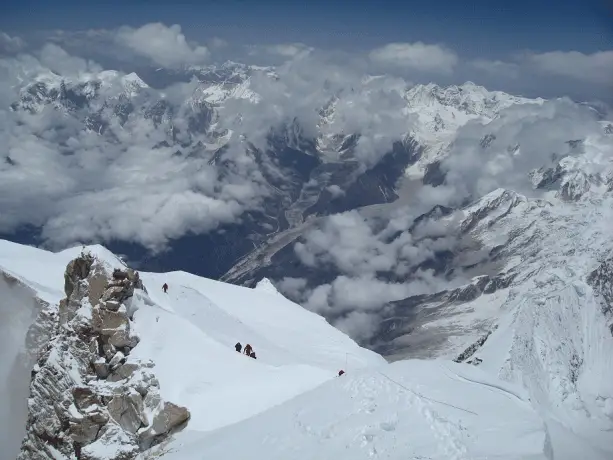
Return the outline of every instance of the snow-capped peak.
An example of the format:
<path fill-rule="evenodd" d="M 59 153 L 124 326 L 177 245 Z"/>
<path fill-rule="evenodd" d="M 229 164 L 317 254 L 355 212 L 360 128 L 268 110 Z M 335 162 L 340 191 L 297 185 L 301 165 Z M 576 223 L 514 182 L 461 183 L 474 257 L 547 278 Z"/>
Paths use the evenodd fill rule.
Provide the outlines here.
<path fill-rule="evenodd" d="M 406 91 L 405 96 L 407 103 L 407 112 L 414 116 L 411 135 L 424 146 L 425 150 L 420 160 L 405 172 L 410 177 L 422 177 L 425 171 L 426 166 L 437 158 L 444 155 L 455 138 L 459 129 L 471 121 L 486 124 L 495 119 L 502 110 L 517 104 L 542 104 L 546 101 L 540 98 L 532 99 L 514 96 L 500 91 L 490 91 L 483 87 L 467 81 L 462 85 L 453 85 L 444 87 L 431 83 L 424 85 L 417 85 Z"/>

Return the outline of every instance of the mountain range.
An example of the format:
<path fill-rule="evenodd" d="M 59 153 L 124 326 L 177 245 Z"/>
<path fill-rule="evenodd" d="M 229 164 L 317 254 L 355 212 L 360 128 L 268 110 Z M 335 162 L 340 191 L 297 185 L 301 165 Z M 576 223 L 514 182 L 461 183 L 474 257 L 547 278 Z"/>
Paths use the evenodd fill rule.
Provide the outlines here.
<path fill-rule="evenodd" d="M 311 102 L 296 101 L 295 115 L 283 105 L 292 99 L 290 75 L 281 70 L 227 62 L 221 66 L 197 67 L 180 72 L 181 84 L 155 89 L 135 74 L 106 71 L 70 77 L 39 69 L 25 76 L 10 109 L 15 113 L 42 117 L 49 109 L 62 114 L 56 143 L 64 156 L 79 159 L 80 153 L 62 127 L 87 132 L 101 144 L 100 151 L 121 148 L 121 156 L 155 155 L 169 160 L 178 168 L 210 168 L 189 190 L 204 201 L 213 200 L 209 211 L 199 213 L 187 230 L 172 234 L 161 251 L 153 252 L 137 237 L 106 236 L 108 246 L 138 268 L 152 270 L 183 270 L 251 287 L 266 276 L 287 296 L 325 315 L 333 324 L 342 323 L 351 308 L 313 308 L 313 294 L 317 288 L 332 306 L 340 278 L 364 276 L 331 259 L 310 263 L 297 246 L 323 254 L 309 235 L 334 230 L 339 213 L 351 212 L 377 242 L 374 254 L 392 250 L 404 264 L 383 265 L 369 273 L 385 290 L 379 301 L 366 307 L 368 315 L 377 312 L 367 334 L 353 334 L 360 342 L 389 356 L 419 356 L 438 347 L 414 347 L 415 326 L 422 321 L 417 305 L 435 305 L 438 313 L 463 298 L 511 286 L 518 273 L 508 265 L 518 251 L 506 249 L 518 238 L 492 240 L 491 232 L 522 234 L 545 222 L 540 212 L 565 213 L 567 208 L 591 206 L 613 188 L 610 148 L 613 141 L 613 126 L 602 107 L 561 100 L 528 99 L 486 89 L 469 82 L 459 86 L 412 85 L 382 76 L 368 76 L 348 86 L 325 80 Z M 45 228 L 26 226 L 4 237 L 26 243 L 42 243 L 45 237 Z M 426 275 L 439 281 L 418 289 L 398 288 Z M 216 218 L 216 199 L 232 204 L 233 215 Z M 386 106 L 359 119 L 356 114 L 387 98 Z M 493 322 L 491 318 L 472 325 L 477 334 L 485 333 Z M 439 345 L 451 354 L 458 352 L 443 335 Z M 6 168 L 19 168 L 19 160 L 7 155 Z M 162 172 L 142 169 L 152 183 Z M 131 137 L 144 130 L 146 137 L 132 144 Z M 524 249 L 543 242 L 538 239 L 523 242 Z M 239 189 L 246 180 L 254 186 L 246 190 Z M 539 214 L 524 215 L 526 206 Z M 435 197 L 424 201 L 424 190 Z M 352 221 L 344 224 L 350 229 L 358 225 Z M 445 228 L 430 232 L 428 225 Z"/>
<path fill-rule="evenodd" d="M 3 367 L 0 396 L 13 402 L 0 410 L 6 448 L 22 458 L 86 458 L 90 460 L 172 458 L 470 458 L 609 459 L 613 425 L 613 239 L 613 124 L 605 107 L 562 100 L 530 99 L 487 90 L 469 82 L 459 86 L 415 85 L 380 75 L 346 83 L 325 79 L 308 87 L 281 68 L 260 68 L 229 62 L 221 66 L 191 68 L 177 74 L 162 70 L 154 78 L 111 71 L 65 76 L 42 69 L 20 74 L 11 105 L 14 133 L 28 133 L 10 144 L 0 173 L 23 180 L 38 166 L 30 161 L 38 148 L 57 159 L 29 204 L 43 203 L 20 228 L 3 236 L 20 243 L 71 246 L 57 253 L 0 240 L 1 348 Z M 0 196 L 9 216 L 28 215 L 28 206 Z M 235 342 L 251 343 L 257 352 L 256 360 L 235 353 Z M 72 246 L 89 238 L 102 240 L 111 251 L 99 246 Z M 175 84 L 157 88 L 152 81 L 173 80 Z M 59 183 L 68 193 L 55 195 Z"/>

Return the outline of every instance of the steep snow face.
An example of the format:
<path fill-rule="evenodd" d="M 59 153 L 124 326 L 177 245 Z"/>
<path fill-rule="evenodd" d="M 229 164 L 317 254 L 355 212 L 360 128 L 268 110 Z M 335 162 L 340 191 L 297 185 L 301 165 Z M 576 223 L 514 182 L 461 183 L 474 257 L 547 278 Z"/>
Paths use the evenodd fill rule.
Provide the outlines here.
<path fill-rule="evenodd" d="M 445 346 L 431 350 L 432 354 L 448 356 L 459 351 L 468 338 L 484 338 L 464 353 L 459 360 L 474 364 L 507 381 L 514 382 L 526 388 L 536 406 L 547 416 L 586 439 L 595 449 L 595 455 L 611 455 L 613 420 L 611 409 L 613 401 L 613 335 L 609 327 L 610 300 L 607 296 L 605 269 L 597 271 L 604 260 L 612 255 L 611 226 L 613 219 L 613 197 L 608 193 L 586 193 L 577 201 L 531 200 L 509 191 L 496 190 L 463 211 L 462 229 L 476 239 L 490 255 L 489 263 L 496 262 L 503 268 L 495 280 L 475 278 L 473 284 L 422 307 L 422 323 L 416 332 L 424 337 L 446 336 Z"/>
<path fill-rule="evenodd" d="M 593 289 L 587 282 L 588 275 L 597 268 L 603 255 L 610 254 L 613 248 L 610 238 L 610 225 L 613 220 L 612 197 L 606 195 L 599 198 L 592 196 L 584 202 L 573 205 L 557 206 L 541 211 L 538 220 L 533 218 L 530 230 L 527 219 L 511 214 L 505 220 L 509 235 L 515 235 L 514 241 L 509 241 L 500 252 L 511 251 L 510 246 L 515 246 L 514 253 L 519 256 L 509 268 L 517 274 L 501 309 L 510 312 L 482 348 L 483 357 L 477 352 L 486 367 L 499 368 L 499 374 L 507 380 L 522 382 L 542 405 L 559 416 L 575 417 L 579 415 L 610 428 L 613 421 L 605 410 L 613 396 L 613 388 L 610 384 L 613 378 L 613 337 L 608 329 L 602 306 Z"/>
<path fill-rule="evenodd" d="M 27 416 L 27 402 L 31 372 L 40 351 L 54 333 L 57 304 L 63 296 L 63 270 L 70 259 L 33 248 L 0 240 L 0 361 L 2 365 L 0 371 L 0 400 L 7 402 L 0 405 L 0 445 L 4 446 L 0 453 L 0 460 L 14 460 L 17 456 L 25 432 Z"/>

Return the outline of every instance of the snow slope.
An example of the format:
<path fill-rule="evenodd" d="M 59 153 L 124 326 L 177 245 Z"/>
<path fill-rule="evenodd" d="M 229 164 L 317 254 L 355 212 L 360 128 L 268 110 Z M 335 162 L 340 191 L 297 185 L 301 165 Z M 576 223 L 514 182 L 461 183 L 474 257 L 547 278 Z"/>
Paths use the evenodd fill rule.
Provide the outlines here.
<path fill-rule="evenodd" d="M 548 199 L 531 199 L 508 190 L 498 189 L 457 213 L 442 219 L 460 226 L 465 236 L 469 236 L 487 256 L 481 263 L 490 274 L 477 273 L 469 285 L 419 305 L 412 331 L 389 341 L 401 346 L 417 344 L 413 356 L 456 358 L 468 365 L 475 365 L 489 374 L 525 388 L 548 427 L 555 459 L 590 458 L 608 460 L 613 458 L 613 336 L 607 312 L 611 310 L 610 299 L 602 298 L 591 278 L 613 255 L 611 224 L 613 220 L 613 197 L 600 186 L 583 187 L 575 200 L 566 200 L 562 193 L 549 192 Z M 610 275 L 599 275 L 598 284 L 610 282 Z"/>
<path fill-rule="evenodd" d="M 607 339 L 593 317 L 595 303 L 573 285 L 561 290 L 569 311 L 549 327 L 551 305 L 540 317 L 518 307 L 502 312 L 499 328 L 478 352 L 484 363 L 479 367 L 442 360 L 409 360 L 388 364 L 378 355 L 362 348 L 318 316 L 282 297 L 266 279 L 253 289 L 231 285 L 180 272 L 162 273 L 139 273 L 148 292 L 137 290 L 125 306 L 133 317 L 133 328 L 141 339 L 127 359 L 154 360 L 162 397 L 188 408 L 192 417 L 184 430 L 140 458 L 150 459 L 164 452 L 164 459 L 363 459 L 372 458 L 487 459 L 569 459 L 578 452 L 588 452 L 591 459 L 607 459 L 608 451 L 602 444 L 607 429 L 606 402 L 595 397 L 605 395 L 610 370 L 606 366 Z M 19 290 L 0 283 L 1 299 L 13 299 L 8 309 L 6 301 L 0 302 L 3 369 L 11 369 L 24 354 L 33 354 L 27 336 L 35 319 L 38 299 L 54 306 L 62 298 L 64 266 L 81 252 L 80 246 L 56 254 L 0 240 L 0 270 L 19 286 Z M 571 349 L 562 342 L 546 361 L 521 348 L 521 337 L 551 332 L 542 342 L 556 347 L 556 340 L 568 334 L 554 325 L 586 332 L 577 336 L 587 349 L 583 355 L 586 369 L 579 378 L 580 396 L 594 395 L 583 403 L 590 415 L 577 418 L 576 394 L 570 391 L 568 401 L 558 399 L 555 384 L 563 388 L 562 372 L 556 372 L 556 357 Z M 0 399 L 25 404 L 26 395 L 17 392 L 30 382 L 26 365 L 19 373 L 2 373 Z M 111 268 L 123 266 L 122 261 L 101 246 L 85 247 Z M 0 460 L 13 460 L 6 452 L 17 449 L 20 429 L 14 429 Z M 251 344 L 258 355 L 255 360 L 235 352 L 234 343 Z M 3 428 L 20 419 L 16 410 L 0 412 Z M 576 316 L 580 299 L 588 305 L 582 316 Z M 543 281 L 535 277 L 534 296 Z M 160 288 L 165 281 L 170 287 L 166 294 Z M 567 404 L 567 420 L 559 409 Z M 341 367 L 348 373 L 336 377 Z M 593 235 L 604 229 L 594 226 Z M 538 320 L 547 327 L 534 327 Z"/>
<path fill-rule="evenodd" d="M 134 358 L 154 359 L 163 396 L 188 407 L 193 412 L 190 428 L 208 430 L 239 421 L 269 408 L 316 386 L 335 376 L 340 368 L 356 368 L 385 364 L 383 358 L 358 346 L 348 337 L 337 331 L 322 318 L 299 307 L 278 294 L 235 286 L 202 278 L 182 272 L 163 274 L 141 273 L 141 277 L 151 294 L 134 296 L 131 307 L 138 310 L 135 315 L 136 332 L 143 338 L 134 353 Z M 251 344 L 257 356 L 257 361 L 235 352 L 234 343 Z M 166 281 L 170 290 L 165 295 L 159 287 Z"/>
<path fill-rule="evenodd" d="M 169 460 L 190 459 L 323 459 L 368 459 L 377 458 L 400 459 L 547 459 L 549 445 L 548 436 L 542 422 L 532 410 L 524 394 L 515 388 L 497 383 L 477 369 L 452 363 L 415 360 L 395 363 L 379 370 L 366 369 L 346 374 L 261 415 L 231 427 L 204 434 L 186 431 L 177 436 L 164 458 Z"/>
<path fill-rule="evenodd" d="M 322 318 L 301 308 L 268 288 L 251 289 L 229 285 L 180 272 L 164 274 L 141 273 L 142 279 L 152 294 L 138 291 L 127 306 L 134 314 L 134 327 L 142 340 L 128 359 L 150 359 L 156 362 L 156 374 L 161 384 L 162 396 L 187 406 L 192 413 L 191 428 L 205 431 L 237 422 L 283 402 L 334 377 L 340 368 L 356 369 L 361 367 L 384 365 L 386 361 L 375 353 L 361 348 L 352 340 L 332 327 Z M 79 254 L 83 248 L 73 248 L 56 254 L 0 240 L 0 270 L 20 282 L 18 295 L 2 284 L 0 336 L 9 343 L 4 344 L 2 358 L 3 370 L 0 400 L 20 400 L 25 410 L 25 394 L 12 392 L 15 387 L 27 390 L 32 362 L 18 374 L 8 372 L 27 350 L 26 335 L 36 317 L 36 298 L 56 305 L 63 298 L 64 272 L 67 263 Z M 122 266 L 122 261 L 101 246 L 90 246 L 85 248 L 113 268 Z M 257 361 L 235 352 L 234 344 L 238 341 L 251 344 L 257 354 Z M 12 415 L 3 411 L 2 426 L 10 422 Z M 162 293 L 161 286 L 166 281 L 170 287 L 169 293 Z M 18 448 L 18 435 L 13 443 Z"/>

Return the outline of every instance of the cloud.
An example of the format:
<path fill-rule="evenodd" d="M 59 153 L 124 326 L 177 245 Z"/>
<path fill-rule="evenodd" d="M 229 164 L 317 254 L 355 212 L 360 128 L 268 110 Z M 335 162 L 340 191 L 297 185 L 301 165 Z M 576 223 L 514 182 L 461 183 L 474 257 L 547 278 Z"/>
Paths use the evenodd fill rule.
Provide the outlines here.
<path fill-rule="evenodd" d="M 116 38 L 117 42 L 128 47 L 137 53 L 149 58 L 154 62 L 162 66 L 172 68 L 206 63 L 209 56 L 209 51 L 204 45 L 191 45 L 181 31 L 181 27 L 177 24 L 168 27 L 161 23 L 149 23 L 137 29 L 125 26 L 120 28 L 117 32 Z"/>
<path fill-rule="evenodd" d="M 247 210 L 258 209 L 268 192 L 254 159 L 248 155 L 230 151 L 219 155 L 220 166 L 209 161 L 213 152 L 176 156 L 180 146 L 173 146 L 173 132 L 178 141 L 185 140 L 193 111 L 185 99 L 192 93 L 195 82 L 174 85 L 165 90 L 165 97 L 174 110 L 173 130 L 156 127 L 152 120 L 139 116 L 130 116 L 124 120 L 114 115 L 115 104 L 121 107 L 121 97 L 107 99 L 105 105 L 98 101 L 100 112 L 107 124 L 104 132 L 84 128 L 83 121 L 89 112 L 58 110 L 53 105 L 38 104 L 36 97 L 25 102 L 34 104 L 35 112 L 8 110 L 9 104 L 19 100 L 19 81 L 24 75 L 37 76 L 41 70 L 56 91 L 60 88 L 61 76 L 51 77 L 43 62 L 70 78 L 66 84 L 69 89 L 75 84 L 102 91 L 105 85 L 115 88 L 123 88 L 125 74 L 107 72 L 103 87 L 93 86 L 92 76 L 87 71 L 96 70 L 95 64 L 70 55 L 55 45 L 48 45 L 40 52 L 40 61 L 32 56 L 0 60 L 0 101 L 5 102 L 0 111 L 0 141 L 5 147 L 0 163 L 0 231 L 7 233 L 26 223 L 42 227 L 42 235 L 52 247 L 60 247 L 82 241 L 115 240 L 138 242 L 154 250 L 162 249 L 170 240 L 190 232 L 203 233 L 230 222 L 238 222 Z M 134 101 L 157 103 L 156 94 L 146 87 L 140 97 L 134 95 Z"/>
<path fill-rule="evenodd" d="M 231 44 L 226 40 L 222 39 L 218 37 L 214 37 L 208 41 L 209 47 L 213 49 L 222 49 L 227 47 Z"/>
<path fill-rule="evenodd" d="M 266 52 L 270 54 L 275 54 L 284 57 L 289 58 L 293 58 L 299 55 L 308 53 L 314 49 L 302 43 L 288 43 L 286 44 L 282 44 L 270 45 L 262 47 L 258 47 L 258 49 L 262 49 Z"/>
<path fill-rule="evenodd" d="M 304 289 L 307 287 L 308 280 L 304 278 L 298 278 L 286 277 L 281 280 L 277 282 L 277 288 L 281 290 L 288 295 L 294 298 L 299 297 Z"/>
<path fill-rule="evenodd" d="M 436 277 L 431 270 L 419 270 L 412 275 L 410 280 L 396 283 L 377 278 L 374 274 L 367 274 L 355 277 L 340 275 L 333 282 L 317 286 L 313 289 L 304 291 L 300 299 L 304 307 L 324 316 L 335 326 L 349 334 L 355 339 L 361 342 L 369 340 L 377 330 L 380 323 L 386 316 L 386 304 L 395 301 L 416 295 L 433 293 L 457 285 Z"/>
<path fill-rule="evenodd" d="M 280 291 L 307 308 L 324 316 L 334 325 L 349 333 L 358 340 L 369 340 L 385 314 L 385 304 L 415 295 L 434 293 L 466 282 L 459 270 L 455 279 L 436 276 L 432 270 L 420 267 L 425 261 L 434 260 L 441 251 L 456 250 L 460 245 L 455 233 L 454 219 L 444 222 L 425 218 L 412 232 L 408 231 L 417 215 L 412 208 L 397 208 L 393 213 L 367 218 L 358 211 L 352 211 L 323 218 L 317 226 L 304 234 L 293 246 L 298 262 L 311 269 L 307 273 L 318 273 L 330 281 L 321 284 L 321 276 L 307 278 L 285 278 L 275 282 Z"/>
<path fill-rule="evenodd" d="M 0 31 L 0 55 L 7 55 L 16 53 L 23 50 L 26 45 L 25 41 L 21 38 L 16 36 L 11 36 L 5 33 Z"/>
<path fill-rule="evenodd" d="M 499 60 L 494 60 L 478 59 L 468 63 L 476 69 L 487 73 L 497 78 L 517 78 L 520 74 L 520 68 L 519 64 L 506 62 Z"/>
<path fill-rule="evenodd" d="M 350 311 L 347 315 L 340 318 L 334 324 L 336 328 L 353 338 L 359 341 L 366 340 L 374 335 L 377 331 L 378 326 L 381 320 L 381 315 L 377 313 L 373 313 L 360 311 Z"/>
<path fill-rule="evenodd" d="M 608 51 L 603 51 L 587 54 L 576 51 L 557 51 L 541 53 L 529 53 L 524 56 L 523 60 L 532 66 L 538 71 L 546 75 L 567 77 L 581 81 L 609 86 L 613 86 L 613 50 Z"/>
<path fill-rule="evenodd" d="M 531 196 L 541 191 L 535 191 L 529 172 L 544 166 L 555 166 L 551 159 L 572 156 L 582 153 L 582 148 L 576 150 L 567 142 L 573 140 L 588 140 L 593 139 L 597 142 L 613 143 L 604 138 L 602 128 L 597 116 L 589 107 L 576 104 L 568 99 L 558 99 L 536 104 L 524 104 L 514 105 L 500 112 L 499 116 L 489 124 L 469 123 L 459 130 L 449 154 L 441 164 L 441 169 L 447 173 L 445 183 L 438 194 L 442 204 L 456 205 L 469 198 L 477 198 L 498 188 L 506 188 Z M 481 140 L 492 135 L 491 142 L 486 146 L 482 146 Z"/>
<path fill-rule="evenodd" d="M 455 52 L 440 45 L 427 44 L 420 42 L 413 43 L 391 43 L 371 51 L 369 55 L 370 59 L 375 63 L 388 67 L 393 67 L 424 72 L 430 72 L 447 74 L 451 73 L 458 62 L 458 57 Z"/>
<path fill-rule="evenodd" d="M 331 185 L 326 188 L 333 198 L 337 198 L 345 195 L 345 192 L 337 185 Z"/>
<path fill-rule="evenodd" d="M 60 75 L 69 76 L 77 76 L 83 73 L 88 72 L 94 73 L 102 71 L 102 67 L 95 62 L 78 57 L 69 55 L 64 49 L 54 44 L 45 44 L 39 54 L 40 58 L 40 63 L 54 72 Z"/>
<path fill-rule="evenodd" d="M 613 78 L 613 49 L 591 53 L 584 53 L 576 51 L 554 51 L 538 53 L 530 51 L 517 52 L 509 56 L 491 60 L 485 59 L 476 59 L 468 62 L 466 66 L 458 66 L 455 73 L 492 89 L 496 89 L 515 94 L 520 94 L 531 97 L 555 98 L 567 96 L 579 101 L 603 100 L 609 103 L 613 102 Z"/>

